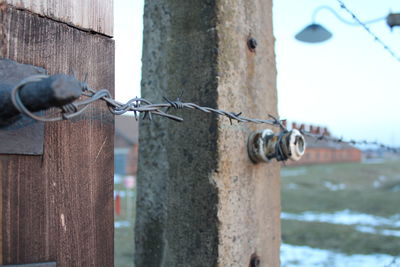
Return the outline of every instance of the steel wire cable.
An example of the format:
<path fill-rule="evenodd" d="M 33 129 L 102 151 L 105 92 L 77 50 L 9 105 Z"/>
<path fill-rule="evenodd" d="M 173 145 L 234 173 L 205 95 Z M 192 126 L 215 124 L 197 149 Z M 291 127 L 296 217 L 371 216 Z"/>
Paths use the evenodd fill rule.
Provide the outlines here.
<path fill-rule="evenodd" d="M 353 12 L 346 6 L 342 0 L 336 0 L 340 5 L 340 7 L 346 11 L 356 22 L 357 23 L 361 26 L 373 37 L 375 41 L 382 45 L 383 48 L 394 58 L 398 61 L 400 61 L 400 56 L 397 55 L 386 43 L 382 41 L 383 40 L 376 35 L 376 34 L 371 31 L 369 27 L 356 16 L 354 12 Z"/>
<path fill-rule="evenodd" d="M 316 134 L 311 132 L 305 131 L 300 129 L 299 131 L 305 136 L 307 136 L 313 138 L 316 142 L 321 141 L 326 141 L 336 143 L 348 144 L 353 145 L 366 145 L 378 147 L 389 151 L 395 153 L 400 153 L 400 148 L 393 147 L 377 141 L 360 140 L 350 139 L 346 139 L 342 137 L 339 138 L 324 134 Z"/>
<path fill-rule="evenodd" d="M 143 98 L 134 98 L 125 103 L 122 103 L 113 99 L 110 92 L 106 89 L 99 90 L 97 91 L 88 87 L 86 83 L 82 83 L 82 95 L 84 99 L 76 101 L 65 106 L 61 107 L 61 114 L 53 117 L 45 117 L 39 116 L 28 110 L 21 100 L 19 93 L 22 87 L 28 83 L 36 82 L 49 76 L 44 75 L 34 76 L 25 79 L 12 90 L 11 94 L 11 98 L 14 105 L 21 113 L 35 120 L 46 122 L 60 121 L 66 119 L 71 119 L 81 114 L 93 103 L 100 100 L 105 101 L 111 113 L 115 115 L 121 115 L 132 111 L 138 119 L 138 114 L 143 113 L 145 118 L 152 119 L 152 115 L 156 115 L 177 121 L 182 122 L 184 118 L 168 113 L 169 109 L 188 109 L 197 110 L 206 113 L 213 113 L 240 122 L 248 122 L 260 124 L 267 124 L 283 128 L 282 122 L 274 116 L 269 115 L 269 119 L 255 119 L 241 116 L 242 113 L 236 113 L 208 107 L 204 107 L 194 103 L 182 102 L 179 98 L 173 102 L 164 96 L 165 103 L 161 103 L 155 104 Z"/>
<path fill-rule="evenodd" d="M 106 89 L 99 90 L 97 91 L 88 87 L 87 83 L 82 83 L 82 99 L 60 107 L 60 114 L 52 115 L 47 117 L 39 116 L 28 110 L 21 100 L 19 93 L 23 86 L 31 82 L 36 82 L 49 76 L 43 75 L 37 75 L 25 79 L 14 88 L 11 93 L 11 100 L 15 107 L 23 114 L 35 120 L 45 122 L 52 122 L 71 119 L 80 115 L 92 104 L 98 101 L 105 101 L 110 112 L 115 115 L 122 115 L 128 112 L 133 112 L 137 120 L 141 113 L 144 119 L 152 120 L 152 114 L 180 122 L 184 121 L 182 117 L 167 113 L 171 109 L 186 109 L 197 110 L 206 113 L 211 113 L 228 118 L 230 122 L 235 121 L 248 123 L 265 124 L 280 128 L 281 134 L 288 131 L 284 124 L 285 120 L 281 120 L 274 116 L 268 114 L 269 119 L 255 119 L 242 116 L 242 112 L 238 113 L 230 112 L 214 108 L 201 106 L 194 103 L 187 102 L 183 102 L 178 98 L 174 101 L 164 97 L 165 103 L 159 103 L 155 104 L 143 98 L 136 97 L 124 103 L 119 102 L 112 98 L 111 93 Z M 359 140 L 347 139 L 333 137 L 325 134 L 317 134 L 299 129 L 302 134 L 317 140 L 324 140 L 337 143 L 347 143 L 353 145 L 373 145 L 395 153 L 400 153 L 400 149 L 393 147 L 375 141 Z"/>

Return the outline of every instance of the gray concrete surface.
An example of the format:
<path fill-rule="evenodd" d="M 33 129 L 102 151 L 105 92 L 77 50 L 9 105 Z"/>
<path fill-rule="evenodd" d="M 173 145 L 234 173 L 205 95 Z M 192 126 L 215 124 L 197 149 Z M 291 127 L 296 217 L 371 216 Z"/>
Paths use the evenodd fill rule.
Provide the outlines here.
<path fill-rule="evenodd" d="M 260 256 L 262 266 L 279 266 L 280 223 L 279 219 L 280 201 L 279 163 L 254 165 L 247 156 L 246 147 L 247 137 L 252 130 L 261 129 L 266 126 L 237 123 L 230 124 L 228 119 L 195 111 L 179 110 L 174 112 L 186 120 L 180 123 L 157 117 L 152 122 L 142 121 L 140 125 L 140 153 L 139 160 L 135 262 L 136 266 L 248 266 L 253 252 Z M 227 1 L 162 0 L 145 2 L 142 96 L 154 102 L 162 101 L 163 96 L 174 98 L 183 93 L 182 100 L 236 112 L 242 111 L 246 116 L 265 118 L 270 114 L 277 115 L 274 45 L 271 14 L 272 4 L 270 0 L 247 1 L 243 0 Z M 258 45 L 255 51 L 249 51 L 246 40 L 251 36 L 257 40 Z"/>

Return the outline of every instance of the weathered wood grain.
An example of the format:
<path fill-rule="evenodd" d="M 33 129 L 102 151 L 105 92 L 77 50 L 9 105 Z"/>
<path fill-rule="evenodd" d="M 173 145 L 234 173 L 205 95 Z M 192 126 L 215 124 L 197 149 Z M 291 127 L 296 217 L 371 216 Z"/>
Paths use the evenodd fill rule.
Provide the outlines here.
<path fill-rule="evenodd" d="M 0 0 L 0 4 L 2 1 L 16 7 L 26 9 L 38 14 L 76 26 L 83 29 L 90 30 L 110 36 L 113 36 L 113 0 L 37 0 Z"/>
<path fill-rule="evenodd" d="M 0 171 L 2 199 L 2 229 L 2 250 L 3 264 L 9 264 L 56 261 L 58 266 L 113 266 L 113 133 L 114 129 L 113 118 L 104 104 L 99 102 L 89 109 L 82 118 L 73 121 L 46 124 L 44 152 L 43 156 L 0 156 Z M 88 84 L 94 88 L 107 88 L 113 92 L 114 84 L 114 43 L 110 38 L 100 35 L 81 31 L 62 23 L 39 16 L 33 13 L 7 6 L 0 8 L 0 29 L 3 29 L 5 40 L 0 57 L 10 58 L 21 63 L 36 65 L 45 68 L 50 74 L 74 72 L 81 81 L 88 73 Z"/>

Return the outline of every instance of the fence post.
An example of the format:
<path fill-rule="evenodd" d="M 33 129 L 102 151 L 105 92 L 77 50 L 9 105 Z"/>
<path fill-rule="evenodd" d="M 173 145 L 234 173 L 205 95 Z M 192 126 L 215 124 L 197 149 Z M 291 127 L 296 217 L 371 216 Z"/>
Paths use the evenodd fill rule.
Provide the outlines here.
<path fill-rule="evenodd" d="M 44 154 L 38 156 L 16 155 L 0 155 L 0 242 L 0 264 L 23 264 L 43 262 L 56 262 L 58 267 L 81 266 L 113 266 L 113 145 L 114 121 L 105 104 L 100 102 L 95 104 L 81 116 L 73 120 L 46 124 L 44 135 Z M 108 88 L 113 94 L 114 86 L 114 43 L 112 39 L 113 11 L 113 0 L 65 0 L 61 1 L 9 0 L 0 0 L 0 57 L 44 68 L 48 74 L 75 74 L 78 80 L 84 80 L 87 75 L 89 86 L 96 89 Z"/>
<path fill-rule="evenodd" d="M 250 132 L 267 126 L 232 122 L 227 119 L 194 111 L 175 111 L 185 122 L 179 123 L 156 117 L 151 121 L 142 121 L 140 125 L 140 144 L 138 182 L 135 260 L 136 266 L 255 266 L 258 256 L 261 266 L 279 266 L 280 226 L 280 196 L 279 163 L 274 163 L 254 165 L 248 158 L 246 144 Z M 175 98 L 181 95 L 184 101 L 241 113 L 250 117 L 267 118 L 268 114 L 277 115 L 276 76 L 272 27 L 272 0 L 203 1 L 187 0 L 161 0 L 157 1 L 146 1 L 144 16 L 144 41 L 142 79 L 142 96 L 155 102 L 160 101 L 162 97 Z"/>

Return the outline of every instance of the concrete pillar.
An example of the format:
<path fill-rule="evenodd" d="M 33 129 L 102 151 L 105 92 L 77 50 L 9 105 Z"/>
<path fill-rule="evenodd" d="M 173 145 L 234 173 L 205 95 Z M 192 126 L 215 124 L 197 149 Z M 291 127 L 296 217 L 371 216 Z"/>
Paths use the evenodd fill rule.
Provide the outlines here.
<path fill-rule="evenodd" d="M 268 127 L 264 125 L 231 123 L 228 119 L 195 111 L 180 110 L 172 112 L 184 118 L 185 122 L 179 123 L 162 118 L 156 118 L 152 121 L 142 121 L 140 125 L 140 153 L 139 160 L 135 260 L 136 266 L 249 266 L 251 256 L 257 255 L 262 266 L 279 266 L 280 224 L 280 196 L 279 163 L 274 163 L 254 165 L 248 157 L 246 147 L 247 138 L 251 131 Z M 215 108 L 238 112 L 250 117 L 267 118 L 269 113 L 277 116 L 276 75 L 272 29 L 272 0 L 222 0 L 218 1 L 176 0 L 161 0 L 156 1 L 145 1 L 142 96 L 154 102 L 162 101 L 163 96 L 174 98 L 183 93 L 181 100 Z M 249 47 L 248 41 L 250 37 L 254 39 Z"/>

